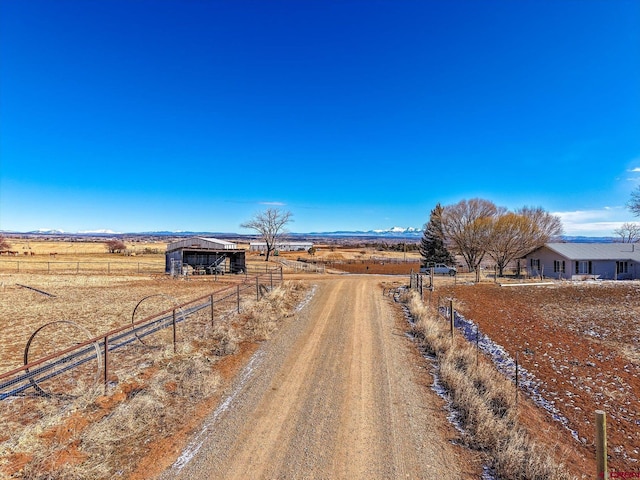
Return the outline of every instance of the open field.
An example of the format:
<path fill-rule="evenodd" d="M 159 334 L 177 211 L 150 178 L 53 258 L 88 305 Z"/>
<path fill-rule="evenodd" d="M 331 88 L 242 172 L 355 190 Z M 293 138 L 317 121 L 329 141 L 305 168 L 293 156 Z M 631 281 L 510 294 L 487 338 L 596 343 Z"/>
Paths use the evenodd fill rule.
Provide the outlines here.
<path fill-rule="evenodd" d="M 136 310 L 136 320 L 144 318 L 144 314 L 159 312 L 241 281 L 242 276 L 191 277 L 187 280 L 170 278 L 164 275 L 64 275 L 30 274 L 0 274 L 0 291 L 2 296 L 3 340 L 0 344 L 0 372 L 22 366 L 24 347 L 31 334 L 38 328 L 47 323 L 59 320 L 71 321 L 84 328 L 94 336 L 131 323 L 134 310 L 140 301 L 151 295 L 158 295 L 143 304 L 145 311 Z"/>
<path fill-rule="evenodd" d="M 554 410 L 567 421 L 567 428 L 577 440 L 574 445 L 585 451 L 585 456 L 593 456 L 594 410 L 601 409 L 607 413 L 610 467 L 618 471 L 637 472 L 640 468 L 640 282 L 559 282 L 550 287 L 503 287 L 490 283 L 455 286 L 448 282 L 436 287 L 436 296 L 454 298 L 454 308 L 479 326 L 480 330 L 507 351 L 513 359 L 518 354 L 520 365 L 535 377 L 539 383 L 535 390 L 548 402 L 547 407 Z"/>
<path fill-rule="evenodd" d="M 84 257 L 89 255 L 94 259 L 114 257 L 114 254 L 109 254 L 104 241 L 88 241 L 84 240 L 72 241 L 63 241 L 54 239 L 50 240 L 35 240 L 20 238 L 6 238 L 11 246 L 11 250 L 17 251 L 19 257 L 34 256 L 44 256 L 48 257 L 54 254 L 66 257 L 64 259 L 75 260 L 77 256 Z M 127 250 L 136 255 L 144 255 L 163 254 L 166 249 L 166 242 L 162 241 L 124 241 Z"/>
<path fill-rule="evenodd" d="M 147 478 L 148 466 L 175 454 L 174 449 L 208 412 L 222 393 L 222 389 L 249 354 L 287 318 L 302 299 L 306 289 L 294 283 L 275 289 L 259 302 L 251 293 L 241 299 L 240 314 L 236 313 L 235 296 L 230 305 L 218 298 L 213 323 L 209 309 L 198 312 L 179 325 L 177 350 L 172 349 L 170 327 L 145 339 L 144 346 L 136 342 L 110 354 L 109 386 L 104 390 L 100 381 L 93 388 L 91 375 L 82 374 L 84 367 L 73 369 L 73 381 L 63 375 L 46 381 L 45 391 L 50 392 L 63 385 L 71 387 L 50 398 L 27 395 L 4 400 L 0 416 L 0 477 L 43 478 L 112 478 L 127 472 L 128 479 L 141 462 L 147 465 L 136 478 Z M 241 280 L 243 276 L 176 279 L 165 277 L 97 275 L 3 275 L 2 310 L 6 334 L 0 344 L 1 372 L 20 365 L 26 341 L 36 328 L 52 319 L 71 318 L 75 325 L 60 323 L 39 332 L 31 346 L 37 356 L 53 352 L 87 339 L 82 336 L 86 328 L 93 336 L 119 326 L 131 324 L 134 309 L 138 320 L 146 315 L 173 308 L 177 304 L 211 293 Z M 32 288 L 17 286 L 22 282 Z M 137 304 L 145 307 L 135 311 Z"/>
<path fill-rule="evenodd" d="M 602 409 L 608 413 L 610 466 L 619 471 L 637 472 L 640 445 L 639 384 L 640 283 L 558 283 L 551 287 L 501 287 L 490 278 L 475 286 L 469 283 L 474 275 L 436 278 L 435 298 L 454 297 L 456 308 L 514 357 L 518 351 L 521 365 L 540 381 L 538 390 L 568 422 L 561 445 L 575 446 L 577 458 L 593 458 L 593 410 Z M 137 372 L 116 372 L 118 387 L 108 395 L 84 399 L 83 405 L 73 407 L 44 399 L 26 398 L 11 402 L 11 412 L 30 412 L 23 420 L 26 434 L 33 424 L 36 446 L 55 440 L 56 464 L 51 466 L 41 455 L 34 457 L 12 447 L 11 466 L 30 472 L 58 467 L 66 461 L 87 468 L 87 445 L 101 437 L 100 428 L 124 442 L 150 442 L 150 446 L 113 451 L 103 444 L 114 462 L 141 464 L 129 479 L 145 478 L 145 469 L 162 457 L 171 458 L 178 454 L 175 442 L 187 442 L 187 436 L 222 397 L 220 385 L 231 381 L 275 324 L 273 319 L 263 329 L 247 313 L 212 330 L 207 320 L 193 323 L 194 340 L 181 348 L 176 356 L 159 349 L 151 356 L 145 356 Z M 163 274 L 0 273 L 0 303 L 4 332 L 0 348 L 0 373 L 22 365 L 25 343 L 34 330 L 52 320 L 71 320 L 95 335 L 131 322 L 133 311 L 142 299 L 151 296 L 137 316 L 162 310 L 241 281 L 243 276 L 207 276 L 173 279 Z M 356 265 L 361 273 L 375 273 L 375 265 L 410 265 L 394 261 L 417 258 L 417 254 L 322 246 L 316 255 L 344 261 L 346 265 Z M 58 253 L 57 260 L 86 261 L 103 258 L 130 264 L 144 258 L 164 265 L 163 253 L 131 256 L 107 254 L 101 245 L 84 245 L 64 256 Z M 155 396 L 139 407 L 140 426 L 130 418 L 131 440 L 98 425 L 104 416 L 118 418 L 118 406 L 144 400 L 147 394 Z M 286 277 L 304 280 L 305 284 L 335 281 L 340 276 L 299 274 Z M 182 402 L 185 394 L 183 414 L 193 415 L 188 423 L 162 406 Z M 546 436 L 550 430 L 546 423 L 531 415 L 529 428 Z M 64 343 L 69 335 L 63 330 L 50 332 L 52 341 Z M 248 262 L 262 267 L 267 263 L 257 254 L 248 254 Z M 282 252 L 281 258 L 309 257 L 305 252 Z M 13 442 L 15 438 L 0 435 L 0 450 L 3 442 Z M 83 478 L 81 473 L 66 473 L 67 478 Z M 407 277 L 397 277 L 392 283 L 402 285 Z M 95 478 L 110 478 L 107 469 Z M 271 311 L 261 305 L 255 314 Z M 27 261 L 47 253 L 24 256 Z M 95 424 L 94 430 L 87 434 L 88 424 Z M 69 451 L 76 457 L 65 457 L 62 452 Z M 176 437 L 168 443 L 167 435 Z"/>

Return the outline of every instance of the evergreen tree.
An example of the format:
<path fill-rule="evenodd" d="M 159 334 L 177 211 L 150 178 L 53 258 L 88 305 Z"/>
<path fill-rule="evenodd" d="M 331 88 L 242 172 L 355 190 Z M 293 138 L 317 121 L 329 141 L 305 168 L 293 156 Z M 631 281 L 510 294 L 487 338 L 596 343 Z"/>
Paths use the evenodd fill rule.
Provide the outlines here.
<path fill-rule="evenodd" d="M 429 222 L 425 225 L 423 235 L 421 239 L 419 250 L 422 257 L 422 265 L 426 267 L 433 263 L 443 263 L 450 265 L 454 263 L 454 258 L 448 250 L 445 245 L 443 228 L 442 223 L 442 213 L 444 209 L 439 202 L 431 212 Z"/>

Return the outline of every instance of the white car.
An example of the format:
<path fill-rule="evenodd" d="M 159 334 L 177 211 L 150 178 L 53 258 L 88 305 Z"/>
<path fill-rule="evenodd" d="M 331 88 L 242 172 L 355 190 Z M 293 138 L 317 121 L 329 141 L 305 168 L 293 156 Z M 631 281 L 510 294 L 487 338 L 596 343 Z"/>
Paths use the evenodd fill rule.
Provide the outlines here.
<path fill-rule="evenodd" d="M 435 264 L 429 267 L 420 267 L 420 273 L 429 274 L 432 267 L 435 274 L 440 274 L 453 276 L 456 275 L 457 271 L 455 267 L 448 266 L 440 263 L 441 264 Z"/>

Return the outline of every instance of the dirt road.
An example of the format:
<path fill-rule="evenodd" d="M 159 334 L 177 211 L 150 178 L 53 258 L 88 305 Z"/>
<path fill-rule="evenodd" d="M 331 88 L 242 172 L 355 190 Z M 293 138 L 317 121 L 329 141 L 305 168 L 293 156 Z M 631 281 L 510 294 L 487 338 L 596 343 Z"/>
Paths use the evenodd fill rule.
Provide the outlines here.
<path fill-rule="evenodd" d="M 205 423 L 175 464 L 160 477 L 166 479 L 247 479 L 303 478 L 332 479 L 459 479 L 480 477 L 476 467 L 470 466 L 463 450 L 448 441 L 454 436 L 447 424 L 441 402 L 429 387 L 430 377 L 414 346 L 404 333 L 404 320 L 389 298 L 383 296 L 379 276 L 342 276 L 318 281 L 311 299 L 274 337 L 257 351 L 241 373 L 227 396 Z"/>

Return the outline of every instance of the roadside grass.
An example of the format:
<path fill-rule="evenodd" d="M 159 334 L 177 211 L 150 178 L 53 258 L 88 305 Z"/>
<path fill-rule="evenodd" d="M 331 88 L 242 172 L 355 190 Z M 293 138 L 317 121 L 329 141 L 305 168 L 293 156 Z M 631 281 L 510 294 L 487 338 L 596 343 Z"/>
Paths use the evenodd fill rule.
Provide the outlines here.
<path fill-rule="evenodd" d="M 424 351 L 435 358 L 440 383 L 446 392 L 456 419 L 463 431 L 462 440 L 467 446 L 483 453 L 498 478 L 533 480 L 553 479 L 566 480 L 574 478 L 549 448 L 536 441 L 518 421 L 518 414 L 513 385 L 482 357 L 478 357 L 472 345 L 457 336 L 451 339 L 449 328 L 430 307 L 424 304 L 416 292 L 410 292 L 401 299 L 407 306 L 414 321 L 412 333 Z"/>
<path fill-rule="evenodd" d="M 207 414 L 203 407 L 220 393 L 222 381 L 217 366 L 222 358 L 237 353 L 242 344 L 254 343 L 268 338 L 286 317 L 290 317 L 306 293 L 303 283 L 286 281 L 256 302 L 244 303 L 241 314 L 230 314 L 210 328 L 202 330 L 197 338 L 180 342 L 176 354 L 171 346 L 153 349 L 144 359 L 144 365 L 126 372 L 118 372 L 116 385 L 105 395 L 102 387 L 85 389 L 81 386 L 65 398 L 22 398 L 3 402 L 4 411 L 0 416 L 0 476 L 34 479 L 58 479 L 63 480 L 127 478 L 137 469 L 141 459 L 152 454 L 152 449 L 164 442 L 172 447 L 162 447 L 173 455 L 177 452 L 173 437 L 187 425 Z"/>

